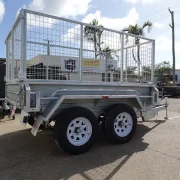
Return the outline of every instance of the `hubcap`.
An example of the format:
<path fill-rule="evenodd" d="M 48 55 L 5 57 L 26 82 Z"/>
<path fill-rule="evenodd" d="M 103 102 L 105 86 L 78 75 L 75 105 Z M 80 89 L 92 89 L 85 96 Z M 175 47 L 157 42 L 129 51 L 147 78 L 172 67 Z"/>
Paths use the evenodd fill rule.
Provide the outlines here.
<path fill-rule="evenodd" d="M 123 112 L 124 113 L 120 113 L 116 118 L 114 122 L 114 129 L 116 133 L 119 137 L 124 137 L 128 135 L 131 131 L 132 130 L 133 122 L 131 115 L 129 113 Z"/>
<path fill-rule="evenodd" d="M 92 134 L 92 126 L 90 122 L 87 118 L 83 117 L 79 117 L 72 120 L 67 129 L 67 135 L 68 141 L 72 144 L 76 146 L 80 146 L 85 144 L 90 138 Z"/>

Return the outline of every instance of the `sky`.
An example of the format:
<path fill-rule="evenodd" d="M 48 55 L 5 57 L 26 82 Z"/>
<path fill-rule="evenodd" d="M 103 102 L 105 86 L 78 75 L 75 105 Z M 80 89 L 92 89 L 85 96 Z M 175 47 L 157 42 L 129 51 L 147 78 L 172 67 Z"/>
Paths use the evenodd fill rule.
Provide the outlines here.
<path fill-rule="evenodd" d="M 145 36 L 156 40 L 156 44 L 155 53 L 156 53 L 155 62 L 156 64 L 165 61 L 170 61 L 172 64 L 172 36 L 171 29 L 168 24 L 171 23 L 171 18 L 170 14 L 168 10 L 169 6 L 174 12 L 175 22 L 175 31 L 176 63 L 176 68 L 180 69 L 180 1 L 178 0 L 164 1 L 166 0 L 112 0 L 110 1 L 104 0 L 41 0 L 0 0 L 0 59 L 6 56 L 5 40 L 16 18 L 18 11 L 22 8 L 24 8 L 66 18 L 84 22 L 88 23 L 92 21 L 92 19 L 97 18 L 101 24 L 105 27 L 121 31 L 125 26 L 126 28 L 129 24 L 133 24 L 137 23 L 141 25 L 146 21 L 150 20 L 153 24 L 152 30 L 149 34 L 146 32 Z"/>

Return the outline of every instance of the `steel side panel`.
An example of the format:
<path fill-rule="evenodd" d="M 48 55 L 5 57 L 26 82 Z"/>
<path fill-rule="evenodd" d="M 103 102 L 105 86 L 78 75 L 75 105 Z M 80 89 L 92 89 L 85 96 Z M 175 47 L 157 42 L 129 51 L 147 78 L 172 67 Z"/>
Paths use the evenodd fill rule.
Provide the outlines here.
<path fill-rule="evenodd" d="M 13 84 L 7 84 L 6 82 L 5 93 L 6 95 L 4 96 L 12 101 L 19 102 L 19 96 L 18 96 L 20 89 L 20 84 L 19 83 Z"/>
<path fill-rule="evenodd" d="M 108 90 L 116 91 L 117 90 L 122 90 L 126 91 L 129 90 L 133 90 L 137 92 L 139 96 L 144 96 L 151 95 L 151 91 L 152 87 L 141 87 L 125 86 L 121 85 L 121 86 L 106 85 L 102 85 L 100 84 L 95 86 L 93 85 L 84 85 L 80 84 L 75 86 L 76 85 L 69 85 L 63 84 L 65 85 L 60 85 L 40 84 L 41 85 L 35 84 L 30 84 L 31 90 L 32 91 L 41 91 L 41 97 L 47 97 L 52 95 L 55 91 L 60 90 L 66 89 L 67 90 L 75 90 L 73 89 L 79 90 L 81 91 L 82 89 L 87 90 L 95 90 L 100 89 L 105 91 Z M 63 94 L 65 94 L 64 92 Z M 59 95 L 61 95 L 60 93 Z M 73 92 L 72 93 L 73 95 Z"/>
<path fill-rule="evenodd" d="M 99 86 L 83 85 L 81 84 L 76 86 L 72 85 L 63 85 L 63 86 L 56 84 L 57 85 L 41 84 L 30 84 L 31 92 L 41 91 L 41 97 L 40 105 L 42 109 L 42 112 L 44 112 L 44 116 L 48 118 L 45 119 L 53 118 L 58 112 L 62 111 L 67 108 L 74 106 L 82 106 L 87 108 L 94 112 L 97 115 L 104 111 L 107 108 L 113 105 L 113 104 L 124 103 L 136 108 L 141 109 L 144 104 L 148 105 L 152 105 L 152 101 L 150 97 L 152 92 L 153 87 L 145 87 L 121 86 L 97 85 Z M 19 82 L 15 83 L 6 83 L 6 97 L 7 101 L 19 103 L 19 98 L 18 94 L 20 90 L 20 86 Z M 66 95 L 71 95 L 71 99 L 66 98 L 61 101 L 60 107 L 56 105 L 57 101 L 63 96 L 68 96 Z M 102 99 L 102 95 L 109 95 L 113 98 L 106 99 Z M 52 100 L 46 99 L 42 99 L 48 97 L 57 97 L 57 99 Z M 144 98 L 140 98 L 136 99 L 137 95 L 140 96 L 147 96 Z M 84 96 L 84 98 L 72 98 L 75 96 Z M 85 98 L 89 96 L 94 96 L 91 98 Z M 98 95 L 101 97 L 96 98 L 94 97 Z M 52 111 L 51 115 L 47 114 Z M 122 96 L 118 97 L 115 96 Z"/>

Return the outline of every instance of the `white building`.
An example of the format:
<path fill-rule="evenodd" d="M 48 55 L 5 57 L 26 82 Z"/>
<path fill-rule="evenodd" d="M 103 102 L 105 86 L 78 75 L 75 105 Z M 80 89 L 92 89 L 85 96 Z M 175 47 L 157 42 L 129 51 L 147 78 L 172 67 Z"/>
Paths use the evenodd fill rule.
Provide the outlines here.
<path fill-rule="evenodd" d="M 180 69 L 176 69 L 175 72 L 176 78 L 176 82 L 179 83 L 180 83 Z"/>
<path fill-rule="evenodd" d="M 26 61 L 27 67 L 27 78 L 30 79 L 52 79 L 61 80 L 79 80 L 80 78 L 80 64 L 79 57 L 56 56 L 51 55 L 39 55 L 31 59 Z M 117 60 L 110 59 L 106 60 L 102 59 L 83 58 L 82 63 L 82 77 L 84 81 L 105 81 L 104 79 L 105 73 L 107 73 L 109 77 L 109 81 L 119 81 L 121 77 L 116 77 L 116 74 L 118 62 Z"/>

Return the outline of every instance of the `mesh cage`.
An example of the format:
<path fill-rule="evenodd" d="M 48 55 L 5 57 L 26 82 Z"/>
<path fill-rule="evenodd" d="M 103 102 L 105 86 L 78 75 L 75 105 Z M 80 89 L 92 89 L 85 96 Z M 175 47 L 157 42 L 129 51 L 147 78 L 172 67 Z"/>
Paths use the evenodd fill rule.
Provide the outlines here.
<path fill-rule="evenodd" d="M 108 29 L 101 26 L 94 26 L 57 17 L 31 11 L 25 10 L 24 35 L 22 31 L 22 24 L 21 20 L 14 30 L 14 63 L 13 67 L 14 79 L 18 79 L 18 71 L 25 71 L 25 78 L 30 80 L 71 81 L 96 82 L 107 83 L 146 83 L 152 81 L 152 70 L 154 59 L 154 41 L 146 38 L 131 35 Z M 21 49 L 22 45 L 22 38 L 25 34 L 25 44 L 24 49 Z M 23 62 L 25 69 L 20 68 L 20 61 Z M 11 58 L 9 54 L 9 69 L 11 69 Z M 12 48 L 9 44 L 10 38 L 9 36 L 8 46 L 9 52 Z M 12 76 L 9 70 L 9 77 Z M 26 56 L 23 58 L 22 53 Z"/>
<path fill-rule="evenodd" d="M 124 82 L 139 82 L 144 83 L 151 82 L 151 74 L 153 66 L 152 61 L 153 63 L 153 43 L 144 39 L 137 37 L 132 37 L 131 35 L 127 35 L 124 44 L 125 45 L 124 49 L 123 68 L 123 78 Z"/>
<path fill-rule="evenodd" d="M 12 48 L 12 35 L 10 34 L 8 38 L 6 44 L 7 42 L 7 49 L 8 47 L 7 52 L 7 58 L 6 58 L 8 62 L 7 67 L 8 65 L 8 72 L 6 72 L 6 74 L 8 78 L 8 80 L 13 80 L 12 75 L 12 53 L 13 55 Z"/>
<path fill-rule="evenodd" d="M 21 33 L 22 35 L 21 30 L 21 22 L 19 22 L 15 27 L 13 32 L 14 34 L 14 38 L 13 42 L 14 41 L 13 45 L 14 49 L 14 67 L 13 69 L 14 73 L 13 71 L 14 75 L 14 79 L 18 79 L 20 70 L 20 66 L 21 54 Z"/>

